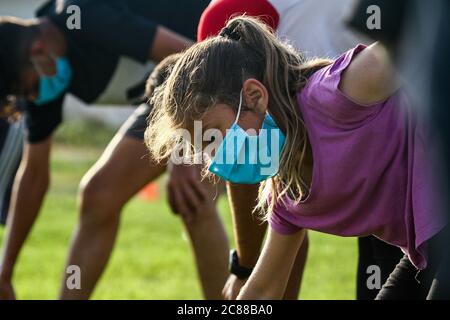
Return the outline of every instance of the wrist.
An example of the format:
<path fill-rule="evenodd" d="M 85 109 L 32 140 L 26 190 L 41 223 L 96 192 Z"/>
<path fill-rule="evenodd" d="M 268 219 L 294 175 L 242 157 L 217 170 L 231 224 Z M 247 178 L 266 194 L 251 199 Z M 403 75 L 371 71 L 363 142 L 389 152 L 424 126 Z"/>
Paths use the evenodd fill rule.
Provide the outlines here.
<path fill-rule="evenodd" d="M 242 265 L 240 262 L 237 251 L 235 250 L 231 250 L 230 253 L 230 262 L 229 267 L 230 273 L 235 275 L 238 279 L 243 280 L 245 280 L 249 278 L 253 270 L 253 266 L 250 267 L 246 265 Z"/>
<path fill-rule="evenodd" d="M 239 265 L 246 268 L 251 269 L 253 269 L 256 265 L 257 259 L 259 258 L 250 258 L 243 255 L 242 256 L 239 252 L 237 253 L 239 260 Z"/>

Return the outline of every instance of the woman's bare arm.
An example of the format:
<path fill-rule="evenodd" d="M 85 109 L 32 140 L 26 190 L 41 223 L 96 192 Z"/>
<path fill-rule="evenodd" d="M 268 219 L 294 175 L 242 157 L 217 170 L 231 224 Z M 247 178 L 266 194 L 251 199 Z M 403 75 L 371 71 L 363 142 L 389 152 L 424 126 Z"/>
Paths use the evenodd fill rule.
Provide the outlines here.
<path fill-rule="evenodd" d="M 347 96 L 359 104 L 364 105 L 370 105 L 374 103 L 382 101 L 388 98 L 397 91 L 401 84 L 388 52 L 381 43 L 375 43 L 358 54 L 343 73 L 339 86 L 340 90 Z"/>
<path fill-rule="evenodd" d="M 170 55 L 184 50 L 193 44 L 192 40 L 188 39 L 185 37 L 177 33 L 162 26 L 158 26 L 153 43 L 150 49 L 149 55 L 149 59 L 155 61 L 161 61 L 166 57 Z"/>
<path fill-rule="evenodd" d="M 287 236 L 279 234 L 270 228 L 269 233 L 260 257 L 252 274 L 248 281 L 239 294 L 238 299 L 248 300 L 259 299 L 282 299 L 285 292 L 288 281 L 295 258 L 305 236 L 305 230 L 302 230 L 292 235 Z"/>

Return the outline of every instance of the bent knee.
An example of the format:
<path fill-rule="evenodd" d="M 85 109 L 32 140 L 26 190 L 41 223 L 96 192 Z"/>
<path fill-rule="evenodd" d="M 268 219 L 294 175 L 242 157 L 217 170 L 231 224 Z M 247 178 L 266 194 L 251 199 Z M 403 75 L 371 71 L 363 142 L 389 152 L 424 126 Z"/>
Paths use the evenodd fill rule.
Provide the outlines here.
<path fill-rule="evenodd" d="M 83 222 L 99 224 L 106 223 L 111 220 L 117 218 L 123 205 L 119 198 L 113 184 L 100 174 L 96 174 L 92 175 L 87 175 L 81 180 L 79 188 L 79 193 L 81 214 L 81 218 Z"/>

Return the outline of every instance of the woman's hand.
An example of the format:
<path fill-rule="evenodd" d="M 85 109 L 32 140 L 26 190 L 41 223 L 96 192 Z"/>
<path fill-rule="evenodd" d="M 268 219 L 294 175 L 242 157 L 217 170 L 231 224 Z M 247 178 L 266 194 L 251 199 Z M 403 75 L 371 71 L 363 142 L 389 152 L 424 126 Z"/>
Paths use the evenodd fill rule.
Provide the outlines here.
<path fill-rule="evenodd" d="M 246 280 L 239 279 L 236 275 L 232 274 L 230 274 L 222 292 L 222 295 L 225 300 L 236 300 L 242 288 L 245 284 L 247 280 L 245 279 Z"/>
<path fill-rule="evenodd" d="M 303 229 L 292 235 L 280 235 L 270 227 L 269 233 L 260 257 L 252 274 L 238 296 L 238 300 L 251 300 L 260 299 L 277 300 L 283 298 L 291 271 L 293 265 L 299 249 L 307 232 Z"/>
<path fill-rule="evenodd" d="M 174 213 L 179 214 L 187 222 L 192 222 L 196 217 L 198 212 L 204 209 L 205 203 L 210 202 L 208 193 L 201 181 L 201 168 L 198 166 L 176 165 L 169 163 L 168 169 L 169 177 L 167 186 L 168 200 L 170 206 Z"/>

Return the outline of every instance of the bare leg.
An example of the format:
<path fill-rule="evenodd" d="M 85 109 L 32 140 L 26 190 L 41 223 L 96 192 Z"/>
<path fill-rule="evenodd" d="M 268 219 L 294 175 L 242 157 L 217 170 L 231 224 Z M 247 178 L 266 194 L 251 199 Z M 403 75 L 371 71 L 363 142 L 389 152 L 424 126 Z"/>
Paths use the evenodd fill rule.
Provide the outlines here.
<path fill-rule="evenodd" d="M 197 217 L 192 221 L 183 221 L 192 243 L 194 249 L 197 266 L 202 285 L 203 292 L 206 299 L 215 300 L 222 299 L 221 293 L 227 279 L 229 273 L 228 269 L 229 245 L 227 236 L 219 216 L 216 204 L 216 199 L 219 193 L 218 186 L 205 181 L 203 183 L 209 194 L 201 210 L 197 213 Z M 200 170 L 199 172 L 199 180 L 200 178 Z"/>
<path fill-rule="evenodd" d="M 82 273 L 80 290 L 68 290 L 66 283 L 67 278 L 64 277 L 61 287 L 61 299 L 88 299 L 91 294 L 107 263 L 112 250 L 118 229 L 121 209 L 131 197 L 149 182 L 155 179 L 165 171 L 165 167 L 157 164 L 152 164 L 146 155 L 148 151 L 142 142 L 136 139 L 124 137 L 119 133 L 112 141 L 99 160 L 84 177 L 81 183 L 81 220 L 74 237 L 69 256 L 68 265 L 76 265 L 80 267 Z M 184 223 L 188 232 L 194 249 L 197 265 L 205 298 L 210 299 L 218 299 L 226 278 L 228 263 L 228 241 L 215 206 L 214 193 L 212 192 L 205 203 L 203 209 L 195 220 Z M 207 188 L 212 191 L 215 187 L 208 184 Z"/>
<path fill-rule="evenodd" d="M 136 139 L 125 137 L 119 132 L 109 145 L 100 159 L 88 172 L 82 180 L 80 188 L 80 198 L 81 206 L 80 223 L 75 233 L 68 260 L 68 265 L 78 265 L 81 270 L 81 290 L 69 290 L 66 285 L 66 278 L 63 279 L 61 290 L 61 299 L 87 299 L 91 294 L 107 263 L 115 241 L 119 223 L 121 210 L 124 204 L 136 193 L 150 181 L 155 179 L 166 170 L 162 165 L 151 164 L 149 158 L 145 156 L 148 152 L 143 142 Z"/>

